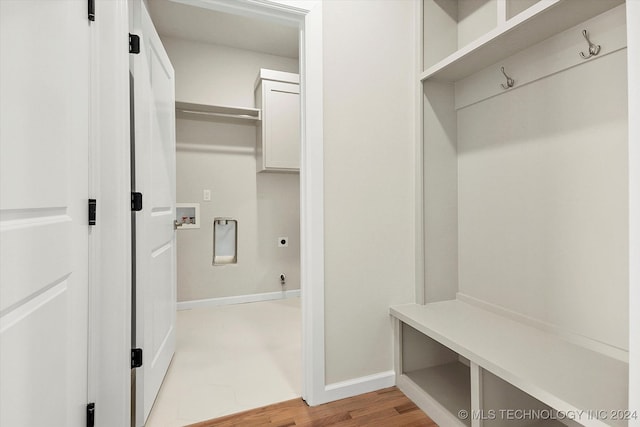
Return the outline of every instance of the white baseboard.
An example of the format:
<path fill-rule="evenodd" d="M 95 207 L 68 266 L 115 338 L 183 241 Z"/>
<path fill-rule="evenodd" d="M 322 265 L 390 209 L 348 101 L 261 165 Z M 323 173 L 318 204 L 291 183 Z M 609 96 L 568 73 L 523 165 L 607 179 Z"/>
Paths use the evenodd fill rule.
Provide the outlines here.
<path fill-rule="evenodd" d="M 177 310 L 186 310 L 203 307 L 207 307 L 246 303 L 264 301 L 284 299 L 296 297 L 300 297 L 300 289 L 291 290 L 276 292 L 254 294 L 235 296 L 214 298 L 177 302 Z"/>
<path fill-rule="evenodd" d="M 345 381 L 329 384 L 325 386 L 325 391 L 322 401 L 317 404 L 320 404 L 355 396 L 393 386 L 395 385 L 395 371 L 386 371 Z"/>

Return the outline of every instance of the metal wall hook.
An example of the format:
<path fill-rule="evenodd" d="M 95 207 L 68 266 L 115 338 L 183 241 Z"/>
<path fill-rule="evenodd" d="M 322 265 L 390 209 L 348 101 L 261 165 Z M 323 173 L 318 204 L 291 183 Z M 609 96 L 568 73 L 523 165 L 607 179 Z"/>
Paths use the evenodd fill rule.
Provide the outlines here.
<path fill-rule="evenodd" d="M 584 52 L 580 52 L 580 56 L 584 59 L 587 59 L 593 56 L 597 56 L 600 51 L 601 47 L 600 45 L 596 45 L 590 41 L 587 30 L 586 29 L 582 31 L 582 34 L 588 43 L 589 44 L 588 55 L 584 55 L 586 54 Z"/>
<path fill-rule="evenodd" d="M 505 71 L 504 67 L 501 67 L 501 71 L 502 73 L 505 77 L 507 81 L 507 85 L 501 84 L 502 88 L 505 89 L 505 90 L 513 87 L 515 83 L 515 80 L 508 76 Z"/>

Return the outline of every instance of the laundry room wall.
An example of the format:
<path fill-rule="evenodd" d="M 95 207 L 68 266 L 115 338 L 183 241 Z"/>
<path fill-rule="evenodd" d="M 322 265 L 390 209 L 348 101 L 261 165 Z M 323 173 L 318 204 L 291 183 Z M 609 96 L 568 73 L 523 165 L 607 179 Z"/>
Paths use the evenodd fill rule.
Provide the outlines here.
<path fill-rule="evenodd" d="M 177 153 L 177 203 L 200 203 L 201 228 L 179 230 L 177 238 L 178 252 L 178 302 L 260 294 L 299 289 L 300 285 L 299 175 L 292 173 L 256 173 L 256 122 L 237 119 L 209 118 L 195 119 L 178 118 L 176 127 Z M 254 107 L 254 85 L 260 68 L 291 72 L 298 72 L 298 60 L 223 46 L 168 37 L 161 38 L 174 67 L 176 75 L 176 100 L 180 102 L 246 107 Z M 213 267 L 213 220 L 218 217 L 232 218 L 238 220 L 238 264 Z M 278 247 L 278 237 L 289 237 L 288 247 Z M 211 201 L 203 200 L 203 190 L 211 190 Z M 281 286 L 280 274 L 286 275 L 286 286 Z"/>

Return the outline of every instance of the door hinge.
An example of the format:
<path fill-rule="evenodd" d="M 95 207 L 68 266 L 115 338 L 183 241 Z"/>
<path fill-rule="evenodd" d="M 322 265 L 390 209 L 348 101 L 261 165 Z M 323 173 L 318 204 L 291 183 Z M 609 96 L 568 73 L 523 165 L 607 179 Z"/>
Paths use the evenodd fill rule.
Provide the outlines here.
<path fill-rule="evenodd" d="M 95 0 L 88 0 L 88 17 L 89 21 L 95 21 Z"/>
<path fill-rule="evenodd" d="M 86 427 L 94 427 L 95 423 L 95 403 L 91 402 L 93 403 L 88 403 L 86 407 Z"/>
<path fill-rule="evenodd" d="M 141 211 L 142 209 L 143 197 L 142 193 L 136 192 L 132 192 L 131 195 L 131 210 L 134 211 Z"/>
<path fill-rule="evenodd" d="M 142 366 L 143 362 L 143 350 L 139 348 L 136 348 L 131 350 L 131 368 L 138 368 Z"/>
<path fill-rule="evenodd" d="M 96 225 L 96 213 L 97 203 L 96 199 L 88 199 L 88 224 L 91 225 Z"/>
<path fill-rule="evenodd" d="M 129 53 L 132 54 L 139 54 L 140 52 L 140 37 L 137 35 L 129 33 Z"/>

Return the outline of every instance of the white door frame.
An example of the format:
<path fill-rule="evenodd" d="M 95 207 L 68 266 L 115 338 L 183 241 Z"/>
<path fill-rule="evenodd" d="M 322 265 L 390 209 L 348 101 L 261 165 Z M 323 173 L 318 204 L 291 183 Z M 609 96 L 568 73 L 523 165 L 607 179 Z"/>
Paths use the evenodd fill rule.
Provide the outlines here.
<path fill-rule="evenodd" d="M 302 365 L 303 373 L 302 396 L 310 405 L 318 405 L 334 399 L 334 393 L 328 392 L 325 386 L 324 307 L 324 213 L 323 122 L 323 93 L 322 4 L 320 0 L 307 1 L 285 0 L 237 0 L 233 2 L 222 0 L 172 0 L 179 3 L 240 15 L 267 20 L 299 28 L 301 103 L 301 135 L 300 202 L 301 255 L 302 349 Z"/>
<path fill-rule="evenodd" d="M 90 242 L 91 311 L 90 338 L 89 399 L 96 402 L 96 426 L 126 426 L 130 423 L 131 263 L 129 106 L 128 0 L 97 0 L 95 28 L 91 44 L 98 53 L 92 61 L 93 78 L 91 84 L 92 95 L 90 164 L 91 172 L 90 193 L 98 202 L 98 222 Z M 303 373 L 303 398 L 312 406 L 336 399 L 336 394 L 325 387 L 324 304 L 324 243 L 323 92 L 322 5 L 320 0 L 238 0 L 231 2 L 220 0 L 174 0 L 198 6 L 275 21 L 300 28 L 301 120 L 302 139 L 301 152 L 301 291 L 303 319 L 302 349 Z"/>
<path fill-rule="evenodd" d="M 92 227 L 89 244 L 89 272 L 90 292 L 88 401 L 96 403 L 95 426 L 128 426 L 130 422 L 131 388 L 131 214 L 129 98 L 129 55 L 128 50 L 129 16 L 127 0 L 95 0 L 96 20 L 92 22 L 91 43 L 91 93 L 89 166 L 90 170 L 89 189 L 90 197 L 97 199 L 97 224 Z"/>

